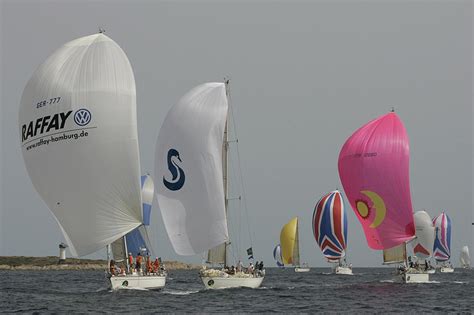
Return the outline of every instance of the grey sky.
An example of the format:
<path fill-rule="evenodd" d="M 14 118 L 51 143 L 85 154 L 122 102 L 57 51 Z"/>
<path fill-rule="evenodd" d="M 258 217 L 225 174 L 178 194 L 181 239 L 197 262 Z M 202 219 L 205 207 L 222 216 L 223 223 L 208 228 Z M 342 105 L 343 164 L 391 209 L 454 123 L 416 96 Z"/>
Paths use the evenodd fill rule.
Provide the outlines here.
<path fill-rule="evenodd" d="M 426 209 L 432 217 L 445 209 L 453 221 L 453 256 L 456 263 L 461 245 L 472 244 L 472 100 L 472 7 L 471 1 L 415 2 L 368 1 L 364 2 L 222 2 L 82 1 L 3 1 L 1 20 L 2 90 L 1 113 L 2 180 L 1 203 L 0 255 L 55 255 L 62 236 L 56 221 L 33 188 L 26 172 L 20 150 L 17 123 L 19 103 L 24 86 L 35 69 L 54 51 L 67 41 L 96 32 L 99 26 L 105 27 L 107 34 L 124 49 L 133 67 L 137 86 L 139 134 L 142 170 L 153 172 L 155 143 L 159 129 L 168 110 L 182 95 L 197 84 L 230 76 L 233 101 L 249 210 L 251 214 L 256 255 L 270 264 L 273 246 L 278 243 L 281 226 L 295 215 L 300 217 L 301 257 L 312 265 L 327 266 L 312 237 L 311 218 L 314 205 L 322 194 L 341 186 L 337 170 L 337 156 L 346 138 L 361 125 L 385 113 L 393 106 L 405 124 L 411 141 L 411 187 L 414 210 Z M 356 266 L 381 266 L 381 253 L 368 249 L 361 226 L 349 207 L 349 260 Z M 160 255 L 166 259 L 200 262 L 200 257 L 179 257 L 172 250 L 159 214 L 155 211 L 158 228 Z"/>

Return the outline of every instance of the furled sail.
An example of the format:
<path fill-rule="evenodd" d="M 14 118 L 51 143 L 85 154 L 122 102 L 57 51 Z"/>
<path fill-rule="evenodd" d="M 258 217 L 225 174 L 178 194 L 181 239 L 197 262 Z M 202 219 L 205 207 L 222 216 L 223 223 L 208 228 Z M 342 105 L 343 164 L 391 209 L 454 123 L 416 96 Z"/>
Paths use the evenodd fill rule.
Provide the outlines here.
<path fill-rule="evenodd" d="M 225 209 L 224 194 L 222 153 L 224 132 L 227 117 L 228 105 L 224 83 L 206 83 L 191 90 L 174 106 L 169 111 L 160 130 L 156 146 L 155 163 L 155 178 L 157 189 L 157 198 L 167 232 L 174 249 L 179 255 L 192 255 L 204 252 L 229 240 Z"/>
<path fill-rule="evenodd" d="M 469 268 L 471 264 L 471 263 L 468 246 L 463 246 L 461 250 L 460 257 L 460 262 L 462 267 L 465 268 Z"/>
<path fill-rule="evenodd" d="M 140 188 L 140 168 L 137 131 L 135 82 L 130 62 L 121 48 L 105 34 L 96 34 L 77 39 L 65 44 L 55 52 L 36 70 L 27 84 L 23 93 L 19 113 L 19 124 L 22 151 L 27 171 L 36 190 L 55 216 L 70 247 L 72 254 L 82 256 L 99 250 L 142 224 L 142 212 Z"/>
<path fill-rule="evenodd" d="M 345 256 L 345 251 L 347 244 L 347 215 L 345 211 L 344 202 L 342 196 L 338 190 L 336 190 L 325 195 L 319 200 L 314 209 L 312 222 L 313 228 L 313 235 L 323 254 L 328 260 L 333 261 L 338 260 Z"/>
<path fill-rule="evenodd" d="M 415 255 L 419 258 L 423 259 L 427 259 L 431 257 L 433 253 L 433 249 L 435 236 L 435 229 L 432 221 L 429 215 L 426 211 L 417 211 L 414 215 L 416 234 L 416 238 L 413 242 L 413 251 Z"/>
<path fill-rule="evenodd" d="M 410 240 L 415 236 L 415 230 L 409 184 L 409 141 L 403 124 L 393 111 L 370 122 L 359 129 L 348 138 L 341 150 L 338 163 L 339 175 L 348 199 L 352 207 L 363 227 L 369 247 L 373 249 L 388 249 Z"/>
<path fill-rule="evenodd" d="M 282 261 L 285 265 L 290 264 L 295 265 L 299 265 L 299 258 L 298 229 L 298 219 L 299 218 L 295 217 L 286 224 L 283 227 L 280 234 L 280 243 L 281 249 Z"/>
<path fill-rule="evenodd" d="M 433 250 L 434 252 L 434 256 L 435 260 L 440 261 L 446 261 L 450 259 L 451 253 L 451 220 L 448 215 L 447 216 L 444 212 L 432 220 L 435 228 L 435 238 Z"/>
<path fill-rule="evenodd" d="M 273 256 L 275 260 L 278 267 L 282 267 L 284 266 L 281 251 L 281 247 L 279 243 L 274 249 L 273 252 Z"/>

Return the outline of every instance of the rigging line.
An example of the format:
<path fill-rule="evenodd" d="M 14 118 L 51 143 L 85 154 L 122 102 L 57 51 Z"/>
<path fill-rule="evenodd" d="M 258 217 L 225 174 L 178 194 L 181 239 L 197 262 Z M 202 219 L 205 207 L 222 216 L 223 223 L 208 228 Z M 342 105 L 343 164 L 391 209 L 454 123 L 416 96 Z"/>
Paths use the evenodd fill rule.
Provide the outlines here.
<path fill-rule="evenodd" d="M 234 129 L 231 125 L 232 121 L 228 118 L 228 137 L 227 141 L 229 154 L 228 155 L 230 167 L 228 169 L 231 174 L 228 176 L 229 190 L 233 189 L 241 196 L 241 189 L 239 180 L 238 182 L 237 172 L 235 168 L 235 157 L 231 154 L 231 149 L 230 144 L 233 142 L 237 143 L 238 141 L 234 134 L 232 134 L 232 129 L 235 134 L 235 126 Z M 235 259 L 236 254 L 240 260 L 240 252 L 242 245 L 242 230 L 241 226 L 242 218 L 242 210 L 241 203 L 240 200 L 237 207 L 234 206 L 234 211 L 230 211 L 234 214 L 236 225 L 237 226 L 231 225 L 237 229 L 237 233 L 235 233 L 235 237 L 231 247 L 233 251 L 234 259 Z M 226 89 L 227 96 L 229 96 L 229 89 Z M 234 140 L 229 140 L 230 137 Z M 230 112 L 229 115 L 233 117 Z M 229 104 L 230 104 L 229 98 L 228 100 Z M 234 150 L 232 148 L 232 153 Z M 235 192 L 232 193 L 235 194 Z"/>
<path fill-rule="evenodd" d="M 149 237 L 148 229 L 144 224 L 143 226 L 145 233 L 145 244 L 147 248 L 148 253 L 150 253 L 150 256 L 159 256 L 154 254 L 158 254 L 154 252 L 155 250 L 152 245 L 151 240 Z"/>
<path fill-rule="evenodd" d="M 228 198 L 228 210 L 227 214 L 229 222 L 235 222 L 238 224 L 232 224 L 228 227 L 229 229 L 230 236 L 229 238 L 233 240 L 228 247 L 231 253 L 232 258 L 236 263 L 236 255 L 240 250 L 241 231 L 240 227 L 241 217 L 241 211 L 237 211 L 234 200 L 238 198 L 232 197 L 234 198 Z M 236 195 L 234 191 L 235 189 L 235 184 L 232 179 L 236 178 L 236 173 L 232 155 L 228 154 L 229 161 L 228 166 L 229 164 L 228 185 L 228 189 L 229 195 L 233 196 Z M 229 143 L 234 141 L 228 141 Z M 230 153 L 230 147 L 228 151 Z M 228 135 L 231 133 L 229 131 Z"/>
<path fill-rule="evenodd" d="M 250 241 L 250 244 L 253 248 L 253 241 L 252 236 L 250 230 L 250 225 L 246 197 L 245 187 L 243 181 L 243 177 L 241 165 L 240 151 L 239 150 L 238 141 L 236 143 L 236 148 L 238 160 L 238 165 L 241 184 L 242 194 L 243 203 L 246 214 L 246 217 L 249 237 Z M 233 128 L 236 139 L 238 140 L 238 136 L 237 131 L 235 120 L 233 107 L 232 102 L 231 94 L 229 88 L 228 93 L 228 101 L 231 112 Z"/>
<path fill-rule="evenodd" d="M 241 226 L 242 218 L 242 211 L 240 211 L 242 208 L 240 200 L 241 200 L 240 196 L 238 205 L 236 208 L 238 209 L 238 216 L 235 210 L 235 220 L 237 224 L 236 242 L 237 242 L 236 246 L 235 247 L 237 252 L 240 253 L 241 248 L 242 244 L 242 230 Z M 237 172 L 235 168 L 235 162 L 231 162 L 233 161 L 232 155 L 229 155 L 229 157 L 232 161 L 230 162 L 231 167 L 230 171 L 232 176 L 229 178 L 237 178 Z M 240 194 L 241 187 L 237 187 L 236 183 L 229 181 L 229 184 L 230 182 L 232 188 L 236 189 L 237 194 L 241 195 Z M 235 202 L 232 203 L 235 205 Z"/>

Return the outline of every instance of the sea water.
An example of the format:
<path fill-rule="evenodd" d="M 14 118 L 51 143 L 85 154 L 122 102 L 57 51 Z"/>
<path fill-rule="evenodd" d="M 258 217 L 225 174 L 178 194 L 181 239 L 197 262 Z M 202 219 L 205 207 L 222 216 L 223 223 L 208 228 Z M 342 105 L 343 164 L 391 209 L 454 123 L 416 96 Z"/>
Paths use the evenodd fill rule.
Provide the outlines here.
<path fill-rule="evenodd" d="M 441 312 L 471 313 L 474 309 L 474 270 L 456 269 L 453 274 L 430 274 L 431 282 L 424 284 L 398 284 L 391 281 L 393 269 L 387 268 L 354 268 L 354 276 L 339 276 L 328 274 L 330 268 L 314 268 L 308 273 L 295 273 L 293 269 L 266 268 L 267 275 L 260 289 L 248 289 L 244 288 L 221 290 L 205 290 L 198 276 L 198 270 L 179 270 L 170 272 L 166 287 L 160 291 L 137 290 L 129 289 L 114 291 L 109 290 L 103 272 L 97 271 L 0 271 L 0 312 L 59 313 L 90 312 L 113 313 L 194 312 L 206 313 L 215 312 L 254 312 L 309 313 L 320 312 L 377 313 L 394 312 L 398 313 Z"/>

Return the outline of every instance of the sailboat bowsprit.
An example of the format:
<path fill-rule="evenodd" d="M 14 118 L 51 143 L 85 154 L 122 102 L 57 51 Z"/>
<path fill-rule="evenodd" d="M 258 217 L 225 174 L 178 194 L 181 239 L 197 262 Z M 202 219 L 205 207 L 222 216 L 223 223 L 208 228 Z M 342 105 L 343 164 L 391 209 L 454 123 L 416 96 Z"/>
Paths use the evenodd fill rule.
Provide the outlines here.
<path fill-rule="evenodd" d="M 207 252 L 207 262 L 214 265 L 219 264 L 229 268 L 228 257 L 229 237 L 227 221 L 228 195 L 228 112 L 229 112 L 227 82 L 225 83 L 207 83 L 197 86 L 180 99 L 169 111 L 160 130 L 156 146 L 155 165 L 155 178 L 162 179 L 157 186 L 157 197 L 166 229 L 174 250 L 180 255 L 193 255 Z M 259 287 L 263 280 L 264 271 L 245 273 L 238 268 L 236 272 L 206 268 L 200 271 L 200 277 L 206 288 L 213 289 L 236 287 Z"/>
<path fill-rule="evenodd" d="M 96 252 L 141 226 L 143 221 L 139 150 L 138 146 L 135 81 L 131 65 L 124 51 L 110 38 L 101 33 L 80 38 L 67 43 L 57 50 L 33 73 L 24 90 L 19 111 L 19 123 L 22 153 L 28 173 L 34 187 L 56 218 L 73 255 L 82 256 Z"/>

